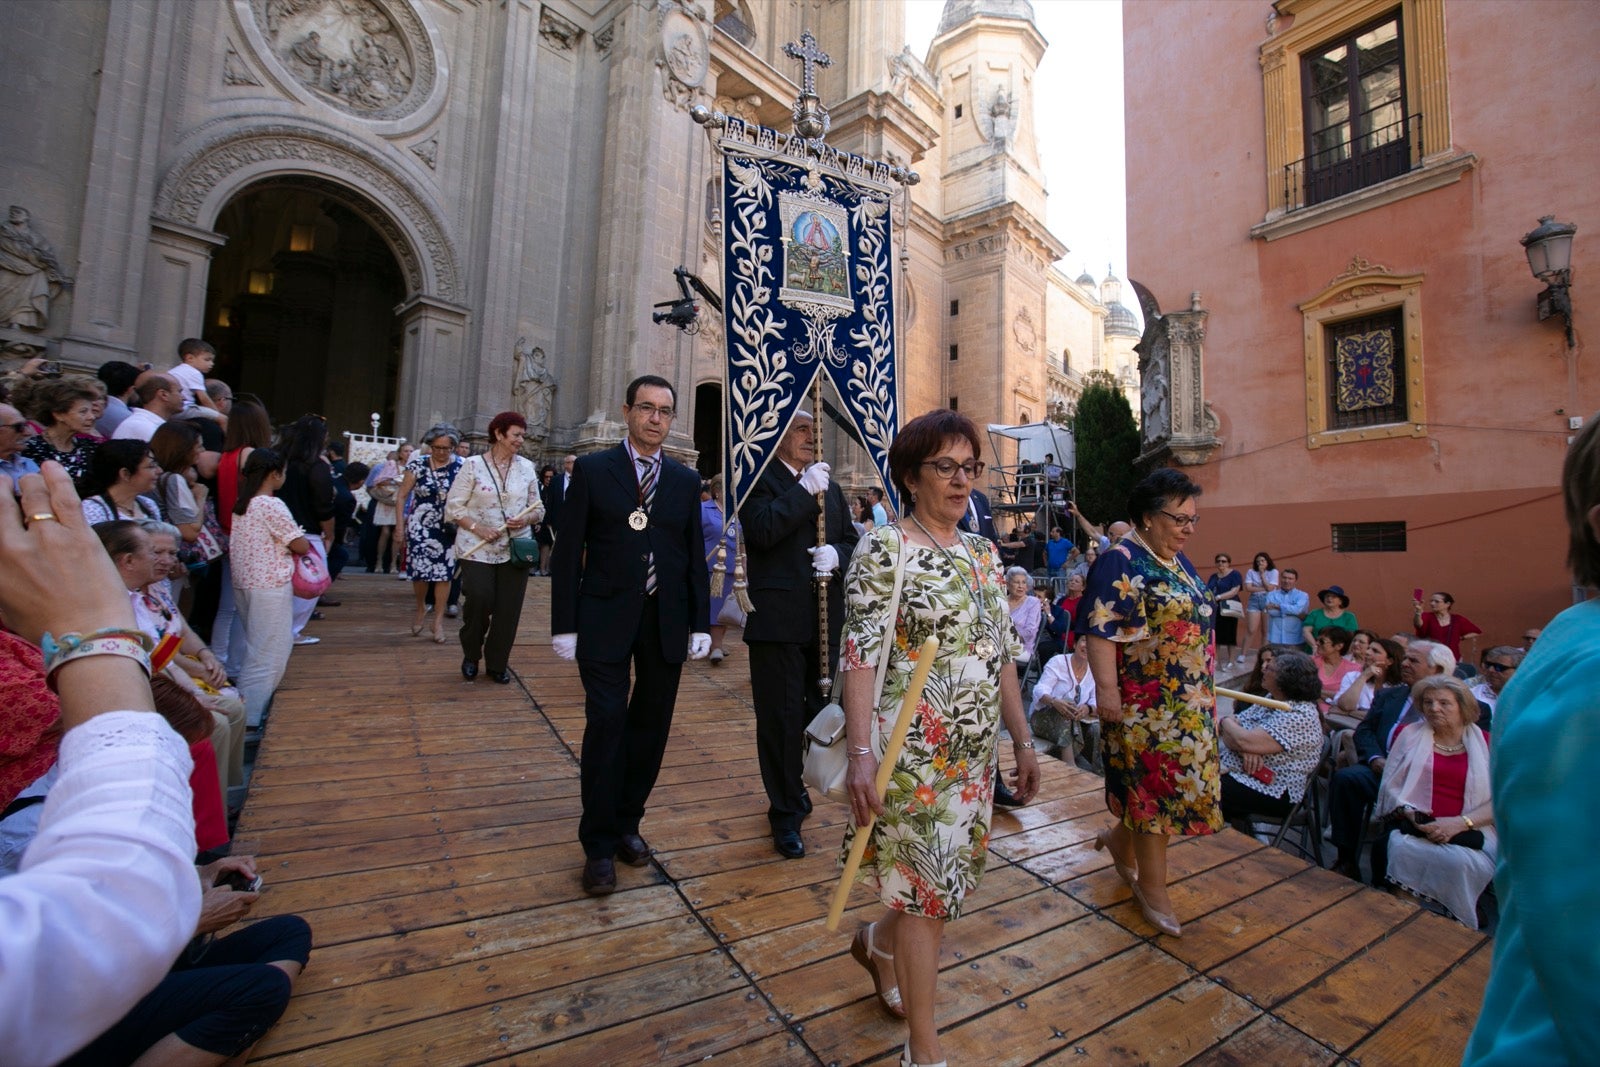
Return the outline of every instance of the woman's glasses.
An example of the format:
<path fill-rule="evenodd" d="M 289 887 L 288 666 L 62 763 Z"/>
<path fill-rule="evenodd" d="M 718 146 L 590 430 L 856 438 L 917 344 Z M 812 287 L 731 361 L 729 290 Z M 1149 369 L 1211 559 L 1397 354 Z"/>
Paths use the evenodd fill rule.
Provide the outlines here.
<path fill-rule="evenodd" d="M 941 459 L 923 462 L 920 466 L 931 467 L 941 480 L 952 480 L 957 470 L 963 471 L 970 482 L 982 477 L 986 469 L 986 463 L 978 460 L 970 460 L 964 463 L 958 463 L 946 457 Z"/>

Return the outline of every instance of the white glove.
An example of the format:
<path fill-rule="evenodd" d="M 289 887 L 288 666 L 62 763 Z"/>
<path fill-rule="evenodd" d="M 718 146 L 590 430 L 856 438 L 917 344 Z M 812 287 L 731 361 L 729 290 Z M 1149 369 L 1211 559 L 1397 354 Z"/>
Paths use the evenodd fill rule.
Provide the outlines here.
<path fill-rule="evenodd" d="M 707 657 L 711 649 L 711 636 L 707 633 L 691 633 L 688 651 L 689 658 L 693 660 L 699 660 Z"/>
<path fill-rule="evenodd" d="M 818 462 L 810 465 L 800 474 L 799 483 L 809 494 L 822 493 L 827 489 L 830 481 L 830 465 L 825 462 Z"/>
<path fill-rule="evenodd" d="M 831 545 L 827 544 L 806 549 L 812 557 L 814 575 L 830 575 L 838 567 L 839 561 L 837 550 Z"/>
<path fill-rule="evenodd" d="M 555 635 L 552 639 L 552 647 L 559 658 L 570 661 L 575 659 L 577 640 L 577 635 L 573 633 Z"/>

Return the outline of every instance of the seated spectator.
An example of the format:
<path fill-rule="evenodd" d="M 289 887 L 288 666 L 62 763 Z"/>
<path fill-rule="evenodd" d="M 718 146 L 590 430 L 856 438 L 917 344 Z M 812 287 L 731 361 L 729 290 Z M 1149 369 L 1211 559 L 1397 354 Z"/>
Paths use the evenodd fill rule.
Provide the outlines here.
<path fill-rule="evenodd" d="M 6 403 L 0 403 L 0 473 L 12 479 L 13 485 L 25 474 L 38 473 L 39 468 L 37 463 L 23 454 L 24 447 L 34 434 L 32 427 L 15 407 Z"/>
<path fill-rule="evenodd" d="M 1362 668 L 1360 664 L 1345 655 L 1351 646 L 1353 635 L 1351 631 L 1338 627 L 1326 627 L 1317 635 L 1315 661 L 1321 683 L 1321 698 L 1318 702 L 1319 708 L 1325 715 L 1330 706 L 1331 699 L 1338 693 L 1346 676 L 1359 673 Z"/>
<path fill-rule="evenodd" d="M 1075 645 L 1074 622 L 1078 614 L 1084 587 L 1084 577 L 1077 575 L 1068 576 L 1065 593 L 1052 607 L 1050 620 L 1047 625 L 1048 632 L 1062 647 L 1064 651 L 1071 651 Z"/>
<path fill-rule="evenodd" d="M 1240 687 L 1239 691 L 1256 696 L 1268 696 L 1268 689 L 1265 677 L 1265 670 L 1277 657 L 1293 652 L 1300 652 L 1298 645 L 1266 645 L 1261 650 L 1245 683 Z M 1250 702 L 1234 700 L 1233 705 L 1234 714 L 1238 714 L 1250 706 Z"/>
<path fill-rule="evenodd" d="M 1373 698 L 1379 688 L 1402 684 L 1399 669 L 1405 650 L 1391 639 L 1378 638 L 1369 640 L 1361 671 L 1346 674 L 1334 699 L 1329 716 L 1353 716 L 1359 721 L 1371 707 Z"/>
<path fill-rule="evenodd" d="M 132 412 L 128 402 L 136 395 L 135 386 L 141 370 L 133 364 L 117 360 L 102 363 L 95 376 L 105 385 L 106 399 L 104 409 L 95 424 L 94 432 L 102 438 L 110 438 L 117 427 Z"/>
<path fill-rule="evenodd" d="M 1040 629 L 1042 611 L 1038 599 L 1032 595 L 1033 579 L 1026 571 L 1019 567 L 1013 567 L 1006 571 L 1005 576 L 1008 598 L 1008 610 L 1022 642 L 1022 650 L 1016 661 L 1020 679 L 1034 653 Z"/>
<path fill-rule="evenodd" d="M 1349 658 L 1358 666 L 1364 665 L 1368 649 L 1372 641 L 1379 639 L 1379 635 L 1369 629 L 1359 628 L 1351 632 L 1350 644 L 1345 654 Z"/>
<path fill-rule="evenodd" d="M 160 506 L 152 495 L 162 470 L 152 455 L 148 444 L 140 440 L 114 439 L 102 444 L 95 452 L 81 486 L 85 519 L 92 525 L 121 518 L 133 520 L 161 519 Z"/>
<path fill-rule="evenodd" d="M 1217 720 L 1223 818 L 1230 821 L 1244 820 L 1253 814 L 1282 818 L 1302 799 L 1308 778 L 1320 759 L 1324 735 L 1315 702 L 1320 689 L 1316 666 L 1308 655 L 1289 651 L 1272 658 L 1261 674 L 1270 698 L 1291 704 L 1288 712 L 1257 704 L 1234 705 L 1234 714 L 1221 714 Z"/>
<path fill-rule="evenodd" d="M 1355 614 L 1348 610 L 1350 599 L 1340 586 L 1334 585 L 1318 592 L 1318 599 L 1322 606 L 1306 615 L 1302 631 L 1302 639 L 1306 648 L 1315 649 L 1315 637 L 1330 625 L 1353 632 L 1359 625 Z"/>
<path fill-rule="evenodd" d="M 89 385 L 92 380 L 76 375 L 57 379 L 39 379 L 30 382 L 12 398 L 15 405 L 42 429 L 23 446 L 21 454 L 39 464 L 52 460 L 61 464 L 76 482 L 85 479 L 100 441 L 94 434 L 93 406 L 101 393 Z"/>
<path fill-rule="evenodd" d="M 1426 613 L 1421 600 L 1414 601 L 1413 630 L 1418 637 L 1444 644 L 1460 662 L 1467 658 L 1475 658 L 1477 638 L 1482 632 L 1480 627 L 1464 616 L 1453 614 L 1454 599 L 1449 593 L 1435 592 L 1429 598 Z M 1463 657 L 1461 649 L 1463 640 L 1469 644 L 1469 657 Z"/>
<path fill-rule="evenodd" d="M 1500 694 L 1520 666 L 1526 654 L 1522 649 L 1511 646 L 1497 646 L 1484 653 L 1481 663 L 1482 669 L 1482 680 L 1471 686 L 1471 693 L 1481 704 L 1488 707 L 1492 713 L 1497 707 Z"/>
<path fill-rule="evenodd" d="M 1303 621 L 1308 610 L 1310 601 L 1307 592 L 1298 588 L 1298 571 L 1291 567 L 1282 567 L 1279 576 L 1279 588 L 1268 593 L 1266 599 L 1266 638 L 1269 643 L 1298 647 L 1302 637 Z"/>
<path fill-rule="evenodd" d="M 69 477 L 57 463 L 45 463 L 41 474 L 22 478 L 20 507 L 8 479 L 0 482 L 0 615 L 11 630 L 35 646 L 49 633 L 53 652 L 44 664 L 59 693 L 62 727 L 55 795 L 17 874 L 0 880 L 0 1037 L 1 1059 L 18 1064 L 54 1063 L 70 1055 L 127 1012 L 163 975 L 195 928 L 201 893 L 191 861 L 194 847 L 187 747 L 155 713 L 138 643 L 112 636 L 83 648 L 56 644 L 70 633 L 128 630 L 133 618 L 116 573 L 87 525 Z"/>
<path fill-rule="evenodd" d="M 1086 744 L 1076 755 L 1092 763 L 1099 738 L 1099 722 L 1095 715 L 1096 697 L 1095 684 L 1089 667 L 1087 642 L 1078 642 L 1072 652 L 1054 657 L 1047 662 L 1035 687 L 1028 711 L 1030 719 L 1043 708 L 1050 708 L 1068 722 L 1083 724 Z"/>
<path fill-rule="evenodd" d="M 249 914 L 260 893 L 235 886 L 254 884 L 257 868 L 253 856 L 225 857 L 191 871 L 204 892 L 192 942 L 168 974 L 121 1019 L 65 1063 L 63 1067 L 86 1067 L 111 1063 L 204 1064 L 243 1062 L 252 1046 L 281 1018 L 312 949 L 312 932 L 305 920 L 292 914 L 267 918 L 229 935 L 212 938 Z"/>
<path fill-rule="evenodd" d="M 1357 764 L 1336 770 L 1329 784 L 1329 809 L 1332 837 L 1338 856 L 1333 869 L 1360 881 L 1358 848 L 1363 826 L 1363 812 L 1377 799 L 1380 781 L 1394 739 L 1400 728 L 1421 718 L 1421 709 L 1414 707 L 1410 688 L 1425 677 L 1452 674 L 1456 660 L 1442 644 L 1417 640 L 1405 649 L 1400 666 L 1401 685 L 1380 689 L 1373 698 L 1371 708 L 1354 733 Z M 1374 855 L 1375 882 L 1382 883 L 1377 875 L 1382 857 Z"/>
<path fill-rule="evenodd" d="M 1440 903 L 1466 927 L 1478 929 L 1477 900 L 1493 878 L 1496 847 L 1487 738 L 1476 724 L 1479 705 L 1461 681 L 1447 675 L 1422 679 L 1412 687 L 1412 701 L 1421 708 L 1422 719 L 1401 729 L 1392 746 L 1375 812 L 1393 827 L 1388 839 L 1387 880 L 1415 894 Z"/>
<path fill-rule="evenodd" d="M 197 854 L 221 848 L 229 843 L 229 836 L 225 796 L 221 788 L 217 758 L 211 738 L 213 724 L 211 715 L 192 694 L 181 687 L 166 674 L 152 675 L 151 688 L 157 710 L 189 745 L 193 768 L 189 781 L 195 832 L 195 850 Z"/>
<path fill-rule="evenodd" d="M 246 735 L 246 710 L 237 690 L 229 685 L 220 657 L 203 641 L 175 603 L 163 576 L 185 568 L 178 560 L 176 532 L 169 524 L 146 520 L 140 525 L 149 538 L 158 580 L 144 587 L 134 609 L 139 626 L 158 640 L 168 617 L 181 624 L 183 637 L 177 653 L 165 669 L 167 674 L 201 703 L 213 717 L 215 723 L 212 738 L 216 754 L 220 782 L 225 789 L 244 787 L 243 757 Z"/>

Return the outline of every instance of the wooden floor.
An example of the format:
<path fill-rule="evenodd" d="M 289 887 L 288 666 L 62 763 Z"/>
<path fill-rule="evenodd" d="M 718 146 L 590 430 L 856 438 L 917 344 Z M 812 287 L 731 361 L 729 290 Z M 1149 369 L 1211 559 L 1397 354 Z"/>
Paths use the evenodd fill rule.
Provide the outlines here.
<path fill-rule="evenodd" d="M 897 1062 L 904 1029 L 877 1009 L 867 977 L 848 955 L 849 936 L 877 905 L 858 888 L 840 934 L 826 931 L 822 918 L 834 880 L 842 810 L 822 803 L 806 825 L 807 858 L 785 862 L 771 850 L 754 752 L 747 658 L 736 640 L 726 664 L 686 666 L 671 744 L 642 832 L 660 852 L 650 868 L 619 867 L 619 892 L 599 901 L 581 894 L 576 832 L 582 699 L 575 666 L 555 659 L 548 646 L 548 581 L 532 578 L 511 686 L 462 682 L 453 620 L 446 646 L 409 636 L 410 587 L 392 579 L 355 574 L 334 587 L 343 604 L 311 627 L 323 643 L 297 649 L 270 720 L 235 848 L 258 854 L 267 885 L 258 914 L 300 913 L 313 924 L 317 949 L 282 1022 L 256 1047 L 255 1060 L 279 1064 L 653 1063 L 840 1064 Z M 939 990 L 944 1045 L 951 1064 L 1321 1063 L 1458 1064 L 1486 982 L 1491 944 L 1460 925 L 1229 832 L 1172 847 L 1172 894 L 1186 933 L 1180 941 L 1155 935 L 1089 838 L 1106 820 L 1098 778 L 1047 758 L 1042 800 L 996 818 L 989 869 L 964 918 L 947 928 Z"/>

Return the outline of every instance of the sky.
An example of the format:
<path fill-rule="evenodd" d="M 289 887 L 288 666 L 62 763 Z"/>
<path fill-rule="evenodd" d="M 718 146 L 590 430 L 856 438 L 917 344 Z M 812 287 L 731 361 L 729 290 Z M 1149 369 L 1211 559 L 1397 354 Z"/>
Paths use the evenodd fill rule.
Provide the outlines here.
<path fill-rule="evenodd" d="M 1125 168 L 1122 94 L 1121 0 L 1032 0 L 1036 25 L 1049 44 L 1038 69 L 1035 84 L 1035 128 L 1048 191 L 1047 225 L 1070 249 L 1060 264 L 1074 278 L 1086 267 L 1097 280 L 1103 279 L 1109 261 L 1120 278 L 1127 281 Z M 905 0 L 908 45 L 919 59 L 926 59 L 945 0 Z M 1047 109 L 1038 106 L 1040 101 L 1071 101 L 1070 107 Z M 1131 291 L 1124 287 L 1124 303 L 1132 306 Z"/>

